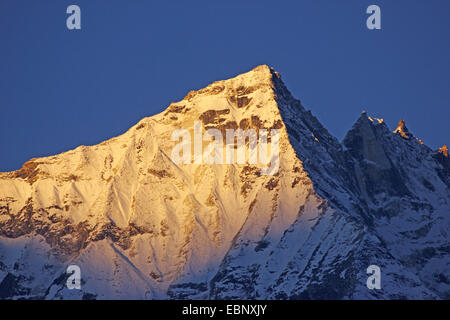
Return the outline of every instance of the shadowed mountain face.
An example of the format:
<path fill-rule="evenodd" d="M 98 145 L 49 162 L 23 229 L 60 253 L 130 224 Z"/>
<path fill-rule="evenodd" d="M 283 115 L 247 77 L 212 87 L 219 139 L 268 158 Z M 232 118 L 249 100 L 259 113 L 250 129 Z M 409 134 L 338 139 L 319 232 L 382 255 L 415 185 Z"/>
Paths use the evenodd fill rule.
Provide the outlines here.
<path fill-rule="evenodd" d="M 259 66 L 252 71 L 189 93 L 183 100 L 172 104 L 162 113 L 143 119 L 124 134 L 94 146 L 85 146 L 51 157 L 32 159 L 16 172 L 0 173 L 0 298 L 41 298 L 54 299 L 109 298 L 161 299 L 388 299 L 393 298 L 450 299 L 450 243 L 449 239 L 450 187 L 448 150 L 433 151 L 412 135 L 403 121 L 393 133 L 382 121 L 362 114 L 341 143 L 335 138 L 291 95 L 278 74 L 267 66 Z M 184 129 L 191 133 L 198 122 L 204 130 L 213 129 L 225 135 L 227 129 L 256 130 L 279 130 L 279 170 L 267 175 L 262 174 L 258 164 L 179 163 L 173 159 L 172 152 L 179 142 L 171 138 L 174 131 Z M 66 267 L 73 264 L 80 266 L 82 278 L 81 290 L 66 288 Z M 368 290 L 366 268 L 375 264 L 381 268 L 381 289 Z"/>

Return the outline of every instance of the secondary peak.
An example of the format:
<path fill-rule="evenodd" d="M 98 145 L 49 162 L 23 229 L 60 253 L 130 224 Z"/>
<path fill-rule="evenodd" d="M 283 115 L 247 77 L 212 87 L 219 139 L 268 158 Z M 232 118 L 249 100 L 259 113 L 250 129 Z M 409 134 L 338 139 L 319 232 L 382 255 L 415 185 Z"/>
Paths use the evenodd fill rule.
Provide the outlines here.
<path fill-rule="evenodd" d="M 397 126 L 397 128 L 393 132 L 398 134 L 405 139 L 409 139 L 413 136 L 412 135 L 409 131 L 406 126 L 406 123 L 404 119 L 400 120 Z"/>

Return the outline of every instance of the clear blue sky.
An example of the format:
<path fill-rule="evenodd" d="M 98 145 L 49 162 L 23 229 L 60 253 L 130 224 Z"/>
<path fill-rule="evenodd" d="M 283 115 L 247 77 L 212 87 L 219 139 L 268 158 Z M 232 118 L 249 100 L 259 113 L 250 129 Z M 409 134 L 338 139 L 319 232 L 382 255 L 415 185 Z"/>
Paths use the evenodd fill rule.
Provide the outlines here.
<path fill-rule="evenodd" d="M 202 88 L 213 81 L 228 78 L 247 71 L 260 64 L 267 64 L 279 71 L 291 92 L 302 101 L 340 141 L 364 108 L 371 115 L 383 118 L 393 130 L 401 117 L 406 120 L 408 128 L 433 149 L 450 142 L 450 0 L 369 1 L 361 0 L 249 1 L 215 1 L 71 0 L 0 0 L 0 171 L 18 170 L 28 158 L 56 154 L 82 145 L 92 145 L 122 133 L 142 118 L 163 111 L 170 102 L 182 99 L 189 90 Z M 82 12 L 82 31 L 69 31 L 66 27 L 66 7 L 71 4 L 80 5 Z M 366 29 L 366 9 L 371 3 L 381 6 L 382 31 Z"/>

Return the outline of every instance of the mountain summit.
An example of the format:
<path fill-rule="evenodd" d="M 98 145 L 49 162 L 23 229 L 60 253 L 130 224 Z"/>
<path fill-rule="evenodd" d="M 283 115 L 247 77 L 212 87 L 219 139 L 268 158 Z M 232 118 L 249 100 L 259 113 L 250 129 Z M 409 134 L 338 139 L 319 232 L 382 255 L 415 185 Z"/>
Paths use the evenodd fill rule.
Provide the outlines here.
<path fill-rule="evenodd" d="M 163 298 L 186 299 L 448 299 L 450 290 L 449 224 L 450 200 L 449 172 L 434 151 L 409 136 L 405 126 L 393 133 L 382 120 L 361 115 L 341 144 L 289 91 L 276 71 L 264 65 L 229 80 L 215 82 L 203 89 L 189 92 L 183 100 L 171 104 L 161 113 L 141 120 L 124 134 L 93 146 L 83 146 L 55 156 L 31 159 L 19 171 L 0 173 L 0 298 L 91 299 L 158 299 Z M 278 167 L 272 174 L 261 174 L 261 164 L 239 163 L 196 162 L 196 142 L 203 143 L 199 159 L 204 159 L 210 138 L 203 133 L 207 131 L 224 136 L 230 131 L 255 133 L 266 139 Z M 81 269 L 82 285 L 80 290 L 66 288 L 67 265 L 77 265 Z M 378 265 L 382 275 L 381 289 L 367 289 L 367 267 Z M 177 145 L 182 149 L 194 152 L 193 161 L 174 161 L 173 152 Z M 249 135 L 244 144 L 250 154 L 254 147 Z M 192 142 L 179 141 L 179 137 L 194 137 Z M 229 142 L 221 141 L 217 145 L 230 146 Z M 280 156 L 274 157 L 275 144 Z"/>

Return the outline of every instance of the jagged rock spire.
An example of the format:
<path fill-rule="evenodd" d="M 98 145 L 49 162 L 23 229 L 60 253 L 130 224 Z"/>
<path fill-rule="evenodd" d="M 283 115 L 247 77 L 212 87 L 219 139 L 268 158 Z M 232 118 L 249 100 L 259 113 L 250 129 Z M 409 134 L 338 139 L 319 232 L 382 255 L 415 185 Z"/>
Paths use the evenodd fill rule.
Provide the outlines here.
<path fill-rule="evenodd" d="M 407 139 L 411 138 L 412 134 L 409 131 L 406 126 L 406 124 L 405 120 L 401 119 L 398 124 L 396 130 L 395 128 L 394 133 L 396 133 L 400 134 L 400 136 L 406 139 Z"/>
<path fill-rule="evenodd" d="M 445 145 L 442 146 L 442 147 L 438 149 L 438 152 L 442 154 L 443 155 L 448 158 L 449 156 L 449 151 L 447 146 Z"/>

